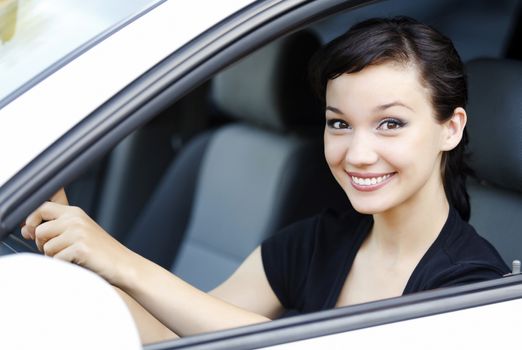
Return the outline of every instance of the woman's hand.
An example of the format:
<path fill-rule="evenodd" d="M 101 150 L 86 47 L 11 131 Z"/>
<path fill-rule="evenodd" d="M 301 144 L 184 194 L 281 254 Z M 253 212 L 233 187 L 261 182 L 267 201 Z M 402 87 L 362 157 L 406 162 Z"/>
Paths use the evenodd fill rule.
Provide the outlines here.
<path fill-rule="evenodd" d="M 119 285 L 123 275 L 123 269 L 134 254 L 106 232 L 80 208 L 68 206 L 64 190 L 60 190 L 50 201 L 46 202 L 31 214 L 26 220 L 25 225 L 21 231 L 24 238 L 29 239 L 34 239 L 39 250 L 48 256 L 71 262 L 85 267 L 97 273 L 114 285 Z"/>
<path fill-rule="evenodd" d="M 42 218 L 37 213 L 36 211 L 29 215 L 25 222 L 21 226 L 21 232 L 22 236 L 26 239 L 30 239 L 35 240 L 34 232 L 36 227 L 42 223 Z M 62 188 L 52 196 L 49 201 L 65 205 L 69 204 L 64 188 Z"/>

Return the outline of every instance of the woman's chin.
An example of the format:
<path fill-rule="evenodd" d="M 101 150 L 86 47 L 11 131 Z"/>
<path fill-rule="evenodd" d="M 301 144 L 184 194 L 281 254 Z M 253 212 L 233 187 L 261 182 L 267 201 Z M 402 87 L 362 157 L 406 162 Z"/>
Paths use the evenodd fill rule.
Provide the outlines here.
<path fill-rule="evenodd" d="M 351 201 L 352 207 L 358 212 L 362 214 L 365 214 L 372 215 L 384 212 L 389 209 L 389 208 L 381 203 L 374 203 L 376 204 L 368 203 L 359 203 L 356 201 Z"/>

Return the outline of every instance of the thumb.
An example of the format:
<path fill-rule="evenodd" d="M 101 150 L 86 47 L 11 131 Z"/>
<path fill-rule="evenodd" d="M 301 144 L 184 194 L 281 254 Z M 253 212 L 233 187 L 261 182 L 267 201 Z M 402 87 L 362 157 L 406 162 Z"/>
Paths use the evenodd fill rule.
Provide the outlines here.
<path fill-rule="evenodd" d="M 68 201 L 64 188 L 62 187 L 59 191 L 54 194 L 50 199 L 51 202 L 53 202 L 64 205 L 68 205 L 69 204 Z"/>

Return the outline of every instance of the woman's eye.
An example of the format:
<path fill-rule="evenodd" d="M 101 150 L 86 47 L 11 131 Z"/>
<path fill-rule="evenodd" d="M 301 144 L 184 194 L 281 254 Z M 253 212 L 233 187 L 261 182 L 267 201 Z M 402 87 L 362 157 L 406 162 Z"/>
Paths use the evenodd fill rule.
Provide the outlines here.
<path fill-rule="evenodd" d="M 345 129 L 350 128 L 349 124 L 342 120 L 336 119 L 331 119 L 333 120 L 328 120 L 327 123 L 330 128 L 337 129 Z"/>
<path fill-rule="evenodd" d="M 404 126 L 406 124 L 405 123 L 399 120 L 395 119 L 388 119 L 384 120 L 379 124 L 378 129 L 385 130 L 393 130 L 398 129 Z"/>

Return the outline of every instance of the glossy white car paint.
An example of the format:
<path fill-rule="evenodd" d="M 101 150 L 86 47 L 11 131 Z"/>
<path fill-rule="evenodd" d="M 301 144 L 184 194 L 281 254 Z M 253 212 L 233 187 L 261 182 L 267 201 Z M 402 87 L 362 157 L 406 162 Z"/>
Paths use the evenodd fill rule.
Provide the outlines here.
<path fill-rule="evenodd" d="M 0 338 L 0 349 L 15 349 L 22 350 L 36 349 L 75 350 L 114 349 L 136 350 L 142 348 L 138 332 L 131 315 L 126 306 L 113 287 L 100 277 L 84 268 L 58 260 L 34 254 L 17 254 L 0 258 L 0 281 L 11 281 L 0 288 L 0 301 L 2 313 L 0 319 L 0 328 L 2 332 Z"/>
<path fill-rule="evenodd" d="M 271 350 L 344 349 L 389 349 L 412 350 L 424 349 L 428 350 L 453 349 L 472 349 L 476 350 L 507 349 L 512 349 L 514 344 L 519 343 L 520 325 L 520 313 L 514 310 L 522 310 L 522 298 L 510 301 L 431 316 L 393 323 L 342 333 L 299 341 L 266 348 Z"/>
<path fill-rule="evenodd" d="M 235 12 L 253 2 L 253 0 L 230 0 L 217 2 L 202 0 L 171 0 L 160 5 L 89 50 L 47 78 L 0 110 L 0 157 L 2 164 L 0 175 L 0 187 L 35 157 L 65 133 L 115 94 L 157 63 L 201 33 Z"/>

